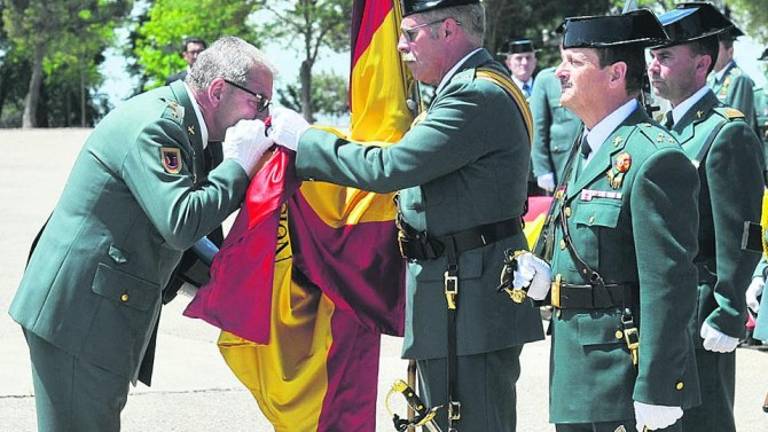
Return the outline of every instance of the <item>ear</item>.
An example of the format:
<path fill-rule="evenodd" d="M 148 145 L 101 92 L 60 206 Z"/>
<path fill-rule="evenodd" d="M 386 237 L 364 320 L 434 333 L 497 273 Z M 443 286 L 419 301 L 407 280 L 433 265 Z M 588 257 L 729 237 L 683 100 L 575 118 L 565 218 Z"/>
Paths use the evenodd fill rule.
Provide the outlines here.
<path fill-rule="evenodd" d="M 610 83 L 612 86 L 620 84 L 623 87 L 627 73 L 628 66 L 625 62 L 620 61 L 610 65 L 609 69 L 610 79 Z"/>
<path fill-rule="evenodd" d="M 709 68 L 713 63 L 713 58 L 709 55 L 698 55 L 697 62 L 696 60 L 695 68 L 697 72 L 701 72 L 706 77 Z"/>
<path fill-rule="evenodd" d="M 207 96 L 213 106 L 217 108 L 221 102 L 225 88 L 226 82 L 221 78 L 215 78 L 207 88 Z"/>
<path fill-rule="evenodd" d="M 450 36 L 455 35 L 457 30 L 459 26 L 454 18 L 447 18 L 443 24 L 444 38 L 448 39 Z"/>

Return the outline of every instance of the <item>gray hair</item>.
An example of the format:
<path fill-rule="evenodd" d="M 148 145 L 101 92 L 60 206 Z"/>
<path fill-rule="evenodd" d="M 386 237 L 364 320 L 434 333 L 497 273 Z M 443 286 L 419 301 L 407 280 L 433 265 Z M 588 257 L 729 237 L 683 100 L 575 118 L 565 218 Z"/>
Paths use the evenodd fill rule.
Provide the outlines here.
<path fill-rule="evenodd" d="M 485 6 L 481 3 L 456 6 L 427 11 L 420 14 L 426 21 L 435 21 L 453 18 L 460 23 L 471 42 L 478 47 L 483 45 L 486 25 Z"/>
<path fill-rule="evenodd" d="M 262 52 L 254 46 L 240 38 L 231 36 L 227 36 L 217 40 L 208 48 L 201 52 L 186 78 L 185 82 L 194 90 L 201 91 L 207 88 L 215 78 L 223 78 L 243 86 L 248 85 L 249 73 L 255 70 L 262 70 L 275 76 L 276 70 L 264 56 Z"/>

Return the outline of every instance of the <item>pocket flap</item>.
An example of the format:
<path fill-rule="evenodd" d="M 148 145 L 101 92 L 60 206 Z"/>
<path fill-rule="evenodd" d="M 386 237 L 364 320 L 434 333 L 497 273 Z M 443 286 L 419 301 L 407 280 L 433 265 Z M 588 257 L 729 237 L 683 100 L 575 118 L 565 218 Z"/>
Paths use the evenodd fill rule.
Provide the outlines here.
<path fill-rule="evenodd" d="M 578 338 L 580 345 L 585 346 L 596 345 L 615 344 L 624 343 L 623 329 L 621 323 L 619 315 L 600 312 L 601 313 L 583 314 L 578 316 Z"/>
<path fill-rule="evenodd" d="M 616 228 L 621 211 L 620 201 L 614 203 L 609 202 L 582 204 L 574 214 L 573 219 L 576 224 L 590 226 L 595 226 L 611 228 Z M 607 200 L 610 198 L 595 198 L 594 199 Z"/>
<path fill-rule="evenodd" d="M 116 302 L 135 309 L 146 311 L 156 303 L 159 299 L 161 290 L 159 284 L 155 284 L 118 270 L 113 269 L 103 263 L 99 263 L 95 274 L 93 283 L 91 288 L 93 292 Z"/>

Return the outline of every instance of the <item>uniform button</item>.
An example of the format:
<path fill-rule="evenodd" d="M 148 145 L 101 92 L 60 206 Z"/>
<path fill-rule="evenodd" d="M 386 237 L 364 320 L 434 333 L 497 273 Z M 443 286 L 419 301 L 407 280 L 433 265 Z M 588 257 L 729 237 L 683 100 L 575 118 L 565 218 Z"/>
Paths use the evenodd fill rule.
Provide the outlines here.
<path fill-rule="evenodd" d="M 615 338 L 618 339 L 622 339 L 624 335 L 622 331 L 621 330 L 617 330 L 615 333 Z"/>
<path fill-rule="evenodd" d="M 127 293 L 123 293 L 120 297 L 121 302 L 127 302 L 129 299 L 129 295 Z"/>
<path fill-rule="evenodd" d="M 590 216 L 588 220 L 588 222 L 591 226 L 593 224 L 595 220 L 595 216 L 593 215 L 594 216 Z"/>
<path fill-rule="evenodd" d="M 566 217 L 570 217 L 572 213 L 572 211 L 570 207 L 566 207 L 564 210 L 565 215 Z"/>
<path fill-rule="evenodd" d="M 559 245 L 561 250 L 565 250 L 567 246 L 565 240 L 562 240 L 561 238 Z"/>
<path fill-rule="evenodd" d="M 682 381 L 678 381 L 675 386 L 676 390 L 680 391 L 684 389 L 684 383 Z"/>

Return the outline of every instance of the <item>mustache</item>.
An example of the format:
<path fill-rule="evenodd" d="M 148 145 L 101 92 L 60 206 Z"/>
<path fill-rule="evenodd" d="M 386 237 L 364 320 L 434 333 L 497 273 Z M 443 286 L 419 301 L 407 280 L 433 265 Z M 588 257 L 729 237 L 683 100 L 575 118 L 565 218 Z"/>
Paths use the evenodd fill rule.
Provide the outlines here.
<path fill-rule="evenodd" d="M 405 53 L 401 54 L 401 60 L 404 62 L 415 62 L 416 60 L 412 53 L 408 52 L 410 53 Z"/>

